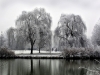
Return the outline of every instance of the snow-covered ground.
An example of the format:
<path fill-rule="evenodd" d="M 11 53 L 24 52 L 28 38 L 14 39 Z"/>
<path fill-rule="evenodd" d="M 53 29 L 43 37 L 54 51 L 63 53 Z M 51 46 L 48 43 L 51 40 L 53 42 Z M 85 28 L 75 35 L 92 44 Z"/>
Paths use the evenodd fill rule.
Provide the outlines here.
<path fill-rule="evenodd" d="M 11 50 L 16 54 L 30 54 L 31 50 Z M 57 53 L 57 54 L 62 52 L 60 51 L 45 51 L 41 50 L 40 53 Z M 37 50 L 33 50 L 33 53 L 39 53 L 39 51 Z"/>

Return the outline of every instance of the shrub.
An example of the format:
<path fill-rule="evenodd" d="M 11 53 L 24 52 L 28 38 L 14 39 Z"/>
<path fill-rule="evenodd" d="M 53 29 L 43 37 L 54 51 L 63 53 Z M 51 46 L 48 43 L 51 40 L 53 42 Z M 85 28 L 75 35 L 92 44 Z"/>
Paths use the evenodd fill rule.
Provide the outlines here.
<path fill-rule="evenodd" d="M 0 48 L 0 57 L 6 57 L 11 56 L 15 56 L 15 53 L 11 51 L 10 51 L 6 48 Z"/>
<path fill-rule="evenodd" d="M 94 57 L 100 57 L 100 51 L 99 50 L 95 50 L 93 54 Z"/>
<path fill-rule="evenodd" d="M 65 49 L 62 54 L 64 57 L 95 57 L 98 56 L 96 57 L 100 56 L 100 51 L 96 51 L 91 48 L 67 48 L 69 49 Z"/>

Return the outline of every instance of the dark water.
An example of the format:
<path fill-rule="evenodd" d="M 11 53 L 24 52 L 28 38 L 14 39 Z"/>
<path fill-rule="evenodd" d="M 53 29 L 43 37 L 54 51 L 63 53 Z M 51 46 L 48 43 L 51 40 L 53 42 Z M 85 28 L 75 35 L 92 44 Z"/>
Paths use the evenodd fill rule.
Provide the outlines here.
<path fill-rule="evenodd" d="M 96 68 L 99 68 L 100 64 L 100 63 L 95 62 L 97 61 L 84 60 L 86 61 L 81 60 L 83 61 L 79 60 L 72 60 L 68 61 L 59 59 L 55 60 L 45 59 L 39 59 L 41 60 L 37 59 L 11 59 L 13 60 L 9 59 L 11 60 L 0 60 L 0 75 L 87 75 L 91 74 L 89 75 L 94 75 L 93 73 L 88 71 L 85 69 L 83 69 L 86 68 L 90 70 L 96 70 Z M 78 68 L 80 67 L 84 67 L 84 68 Z"/>

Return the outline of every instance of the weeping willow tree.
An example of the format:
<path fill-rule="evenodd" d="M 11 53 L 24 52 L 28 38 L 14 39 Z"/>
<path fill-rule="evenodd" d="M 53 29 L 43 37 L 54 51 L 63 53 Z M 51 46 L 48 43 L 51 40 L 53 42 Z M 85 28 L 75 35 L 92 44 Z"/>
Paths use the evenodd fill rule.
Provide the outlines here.
<path fill-rule="evenodd" d="M 58 26 L 55 31 L 55 37 L 59 39 L 59 43 L 58 41 L 59 45 L 58 47 L 61 47 L 59 48 L 64 47 L 62 48 L 66 47 L 64 48 L 73 47 L 86 47 L 87 43 L 86 40 L 87 40 L 85 35 L 86 27 L 84 23 L 79 15 L 73 15 L 75 14 L 68 15 L 62 14 L 58 23 Z"/>

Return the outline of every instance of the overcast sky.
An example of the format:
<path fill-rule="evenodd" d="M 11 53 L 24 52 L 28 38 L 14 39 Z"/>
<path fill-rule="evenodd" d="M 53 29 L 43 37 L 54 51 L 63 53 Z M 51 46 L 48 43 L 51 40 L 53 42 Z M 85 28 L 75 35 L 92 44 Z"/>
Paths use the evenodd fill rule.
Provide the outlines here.
<path fill-rule="evenodd" d="M 22 12 L 23 11 L 30 11 L 34 10 L 34 8 L 38 7 L 38 8 L 42 7 L 40 8 L 45 8 L 46 12 L 50 13 L 50 14 L 52 17 L 52 28 L 50 29 L 54 30 L 56 27 L 60 17 L 62 13 L 67 14 L 73 14 L 80 15 L 82 18 L 87 27 L 87 33 L 86 33 L 88 37 L 90 37 L 94 26 L 98 21 L 100 17 L 100 0 L 0 0 L 0 31 L 1 31 L 5 32 L 8 28 L 12 26 L 13 27 L 15 27 L 15 21 L 17 18 Z"/>

